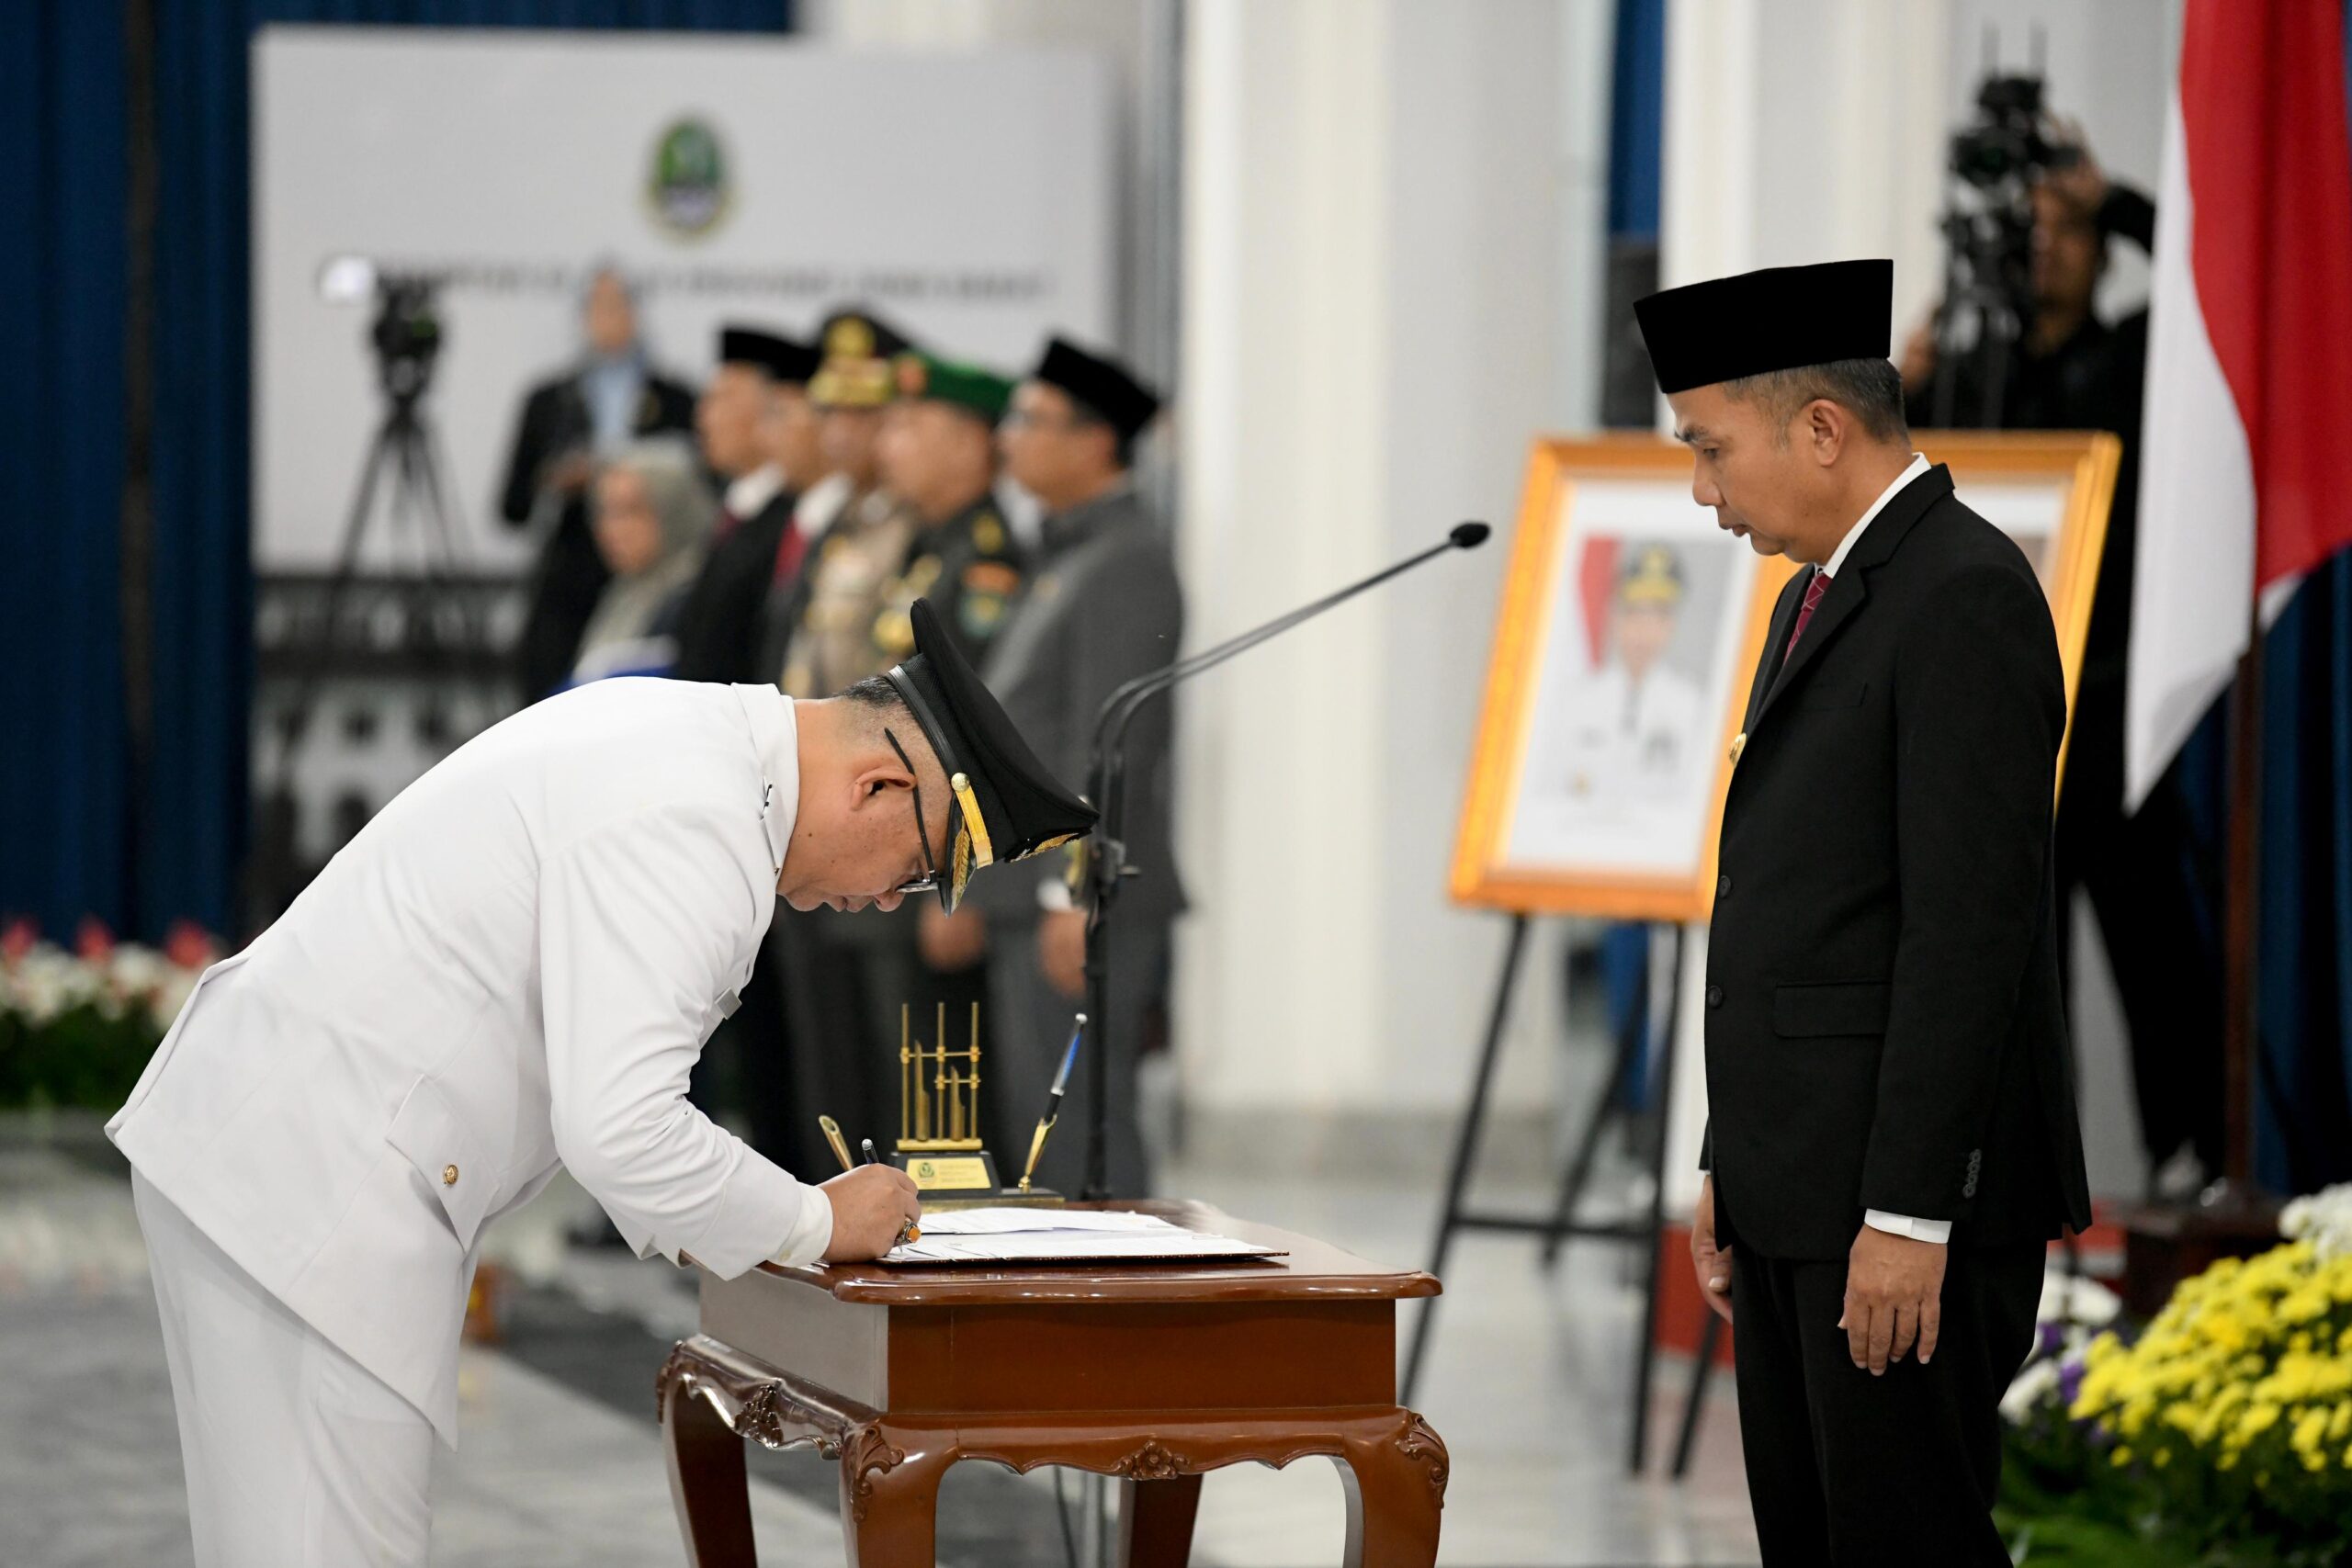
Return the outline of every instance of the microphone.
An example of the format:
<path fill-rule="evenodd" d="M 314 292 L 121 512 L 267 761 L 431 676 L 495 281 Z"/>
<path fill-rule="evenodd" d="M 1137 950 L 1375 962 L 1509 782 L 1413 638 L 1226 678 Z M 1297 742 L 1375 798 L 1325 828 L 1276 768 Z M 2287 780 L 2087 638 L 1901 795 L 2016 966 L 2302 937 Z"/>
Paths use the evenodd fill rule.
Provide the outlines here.
<path fill-rule="evenodd" d="M 1487 524 L 1471 519 L 1450 529 L 1447 539 L 1349 586 L 1195 655 L 1131 680 L 1114 690 L 1098 711 L 1092 766 L 1102 768 L 1107 745 L 1115 746 L 1136 708 L 1151 695 L 1227 660 L 1253 647 L 1448 551 L 1478 547 L 1492 533 Z M 1105 803 L 1098 796 L 1098 809 Z"/>
<path fill-rule="evenodd" d="M 1090 788 L 1099 817 L 1087 843 L 1086 874 L 1094 894 L 1087 931 L 1085 969 L 1087 1016 L 1094 1021 L 1095 1048 L 1089 1082 L 1089 1132 L 1083 1199 L 1106 1199 L 1107 1067 L 1111 1059 L 1107 921 L 1126 871 L 1124 862 L 1124 747 L 1126 729 L 1143 705 L 1155 695 L 1445 553 L 1479 547 L 1492 534 L 1487 523 L 1469 519 L 1453 527 L 1445 539 L 1363 579 L 1193 656 L 1125 682 L 1108 696 L 1098 710 L 1090 772 Z"/>

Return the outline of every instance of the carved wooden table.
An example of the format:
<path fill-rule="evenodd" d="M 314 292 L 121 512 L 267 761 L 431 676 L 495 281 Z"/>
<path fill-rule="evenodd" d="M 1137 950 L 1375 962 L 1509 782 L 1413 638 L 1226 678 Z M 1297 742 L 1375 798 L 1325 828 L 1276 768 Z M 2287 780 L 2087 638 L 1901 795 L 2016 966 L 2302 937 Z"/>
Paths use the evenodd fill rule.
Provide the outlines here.
<path fill-rule="evenodd" d="M 1423 1568 L 1434 1562 L 1448 1463 L 1445 1448 L 1427 1421 L 1396 1404 L 1395 1303 L 1439 1292 L 1430 1275 L 1383 1269 L 1328 1246 L 1183 1202 L 1105 1204 L 1158 1213 L 1180 1224 L 1288 1249 L 1288 1258 L 1256 1262 L 1003 1269 L 764 1266 L 729 1282 L 703 1276 L 700 1334 L 677 1345 L 657 1381 L 672 1486 L 692 1568 L 730 1568 L 755 1563 L 742 1439 L 780 1450 L 805 1445 L 839 1462 L 842 1523 L 851 1568 L 933 1564 L 937 1486 L 957 1460 L 988 1460 L 1021 1471 L 1055 1463 L 1119 1477 L 1125 1562 L 1181 1565 L 1187 1558 L 1203 1472 L 1244 1460 L 1280 1467 L 1308 1454 L 1332 1458 L 1346 1487 L 1348 1564 Z"/>

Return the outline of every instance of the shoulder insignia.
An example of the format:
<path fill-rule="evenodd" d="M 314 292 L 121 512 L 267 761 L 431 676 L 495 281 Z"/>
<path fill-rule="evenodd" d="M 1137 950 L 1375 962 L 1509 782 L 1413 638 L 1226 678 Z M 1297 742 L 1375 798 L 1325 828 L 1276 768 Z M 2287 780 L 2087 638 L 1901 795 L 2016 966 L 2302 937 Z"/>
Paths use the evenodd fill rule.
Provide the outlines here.
<path fill-rule="evenodd" d="M 1000 559 L 983 559 L 967 564 L 961 575 L 961 586 L 967 591 L 989 593 L 1000 596 L 1009 596 L 1017 592 L 1021 581 L 1021 573 L 1009 563 Z"/>
<path fill-rule="evenodd" d="M 957 615 L 959 624 L 966 634 L 976 641 L 983 641 L 992 637 L 1001 624 L 1007 605 L 1006 598 L 998 593 L 967 589 L 958 598 Z"/>

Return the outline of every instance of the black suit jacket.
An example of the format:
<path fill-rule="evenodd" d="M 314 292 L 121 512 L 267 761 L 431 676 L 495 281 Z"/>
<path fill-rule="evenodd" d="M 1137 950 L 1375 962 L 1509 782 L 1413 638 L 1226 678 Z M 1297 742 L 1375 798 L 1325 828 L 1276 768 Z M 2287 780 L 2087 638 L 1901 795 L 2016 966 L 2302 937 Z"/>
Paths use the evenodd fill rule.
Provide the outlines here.
<path fill-rule="evenodd" d="M 527 395 L 517 427 L 501 501 L 502 514 L 509 524 L 519 527 L 531 518 L 541 479 L 554 460 L 571 449 L 587 447 L 593 439 L 590 415 L 580 388 L 580 371 L 574 369 L 535 386 Z M 681 383 L 648 370 L 633 419 L 634 433 L 642 435 L 666 432 L 691 432 L 694 425 L 694 394 Z"/>
<path fill-rule="evenodd" d="M 712 544 L 703 567 L 680 606 L 677 631 L 679 654 L 672 674 L 680 679 L 730 682 L 774 682 L 777 671 L 762 669 L 763 612 L 775 570 L 778 549 L 792 518 L 797 496 L 788 490 L 780 490 L 756 515 L 737 524 Z"/>
<path fill-rule="evenodd" d="M 1781 595 L 1750 694 L 1743 747 L 1727 789 L 1705 993 L 1709 1139 L 1719 1239 L 1780 1258 L 1844 1258 L 1869 1208 L 1954 1222 L 1955 1246 L 2047 1238 L 2090 1220 L 2060 985 L 2051 842 L 2055 762 L 2067 713 L 2052 620 L 2032 570 L 2013 542 L 1958 501 L 1940 465 L 1898 492 L 1855 543 L 1784 668 L 1777 668 L 1811 572 L 1799 572 Z"/>

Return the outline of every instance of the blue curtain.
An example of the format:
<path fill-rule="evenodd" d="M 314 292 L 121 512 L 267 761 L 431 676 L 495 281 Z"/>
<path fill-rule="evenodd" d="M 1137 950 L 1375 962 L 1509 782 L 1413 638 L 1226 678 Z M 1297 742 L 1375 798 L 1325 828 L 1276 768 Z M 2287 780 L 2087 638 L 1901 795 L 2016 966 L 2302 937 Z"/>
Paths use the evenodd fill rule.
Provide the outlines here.
<path fill-rule="evenodd" d="M 1659 230 L 1664 91 L 1666 0 L 1617 0 L 1613 38 L 1608 196 L 1608 231 L 1612 239 L 1656 239 Z"/>
<path fill-rule="evenodd" d="M 127 897 L 127 734 L 118 598 L 127 179 L 121 6 L 41 0 L 0 7 L 0 207 L 10 218 L 0 236 L 0 912 L 25 912 L 66 931 L 85 910 L 120 911 Z"/>
<path fill-rule="evenodd" d="M 127 7 L 76 0 L 13 0 L 0 14 L 0 189 L 10 219 L 0 247 L 0 915 L 25 915 L 63 935 L 86 914 L 151 940 L 181 917 L 232 932 L 247 824 L 248 711 L 251 683 L 248 46 L 257 27 L 276 22 L 775 32 L 790 27 L 792 0 L 153 0 L 158 172 L 152 334 L 128 344 Z M 125 356 L 141 355 L 153 378 L 152 568 L 144 670 L 125 671 L 122 574 Z M 126 709 L 127 675 L 146 681 L 153 694 L 152 743 L 135 759 Z"/>

